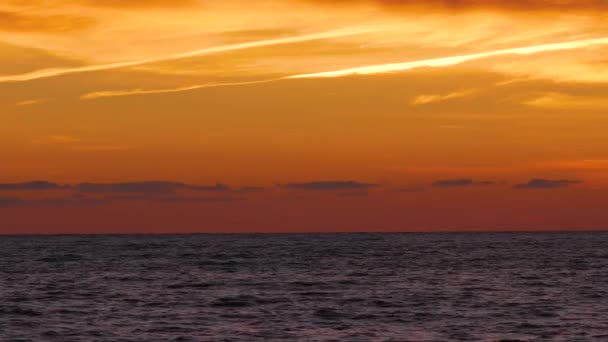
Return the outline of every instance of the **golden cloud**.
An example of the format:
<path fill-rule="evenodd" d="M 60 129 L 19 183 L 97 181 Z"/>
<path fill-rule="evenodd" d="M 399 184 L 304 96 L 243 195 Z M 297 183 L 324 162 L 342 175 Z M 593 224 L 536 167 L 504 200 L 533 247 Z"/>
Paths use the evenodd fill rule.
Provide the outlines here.
<path fill-rule="evenodd" d="M 411 7 L 434 8 L 450 10 L 481 9 L 514 10 L 517 11 L 551 11 L 574 10 L 604 10 L 608 9 L 608 2 L 601 0 L 515 0 L 511 1 L 497 0 L 353 0 L 312 0 L 315 2 L 326 4 L 331 4 L 346 5 L 354 3 L 364 3 L 383 6 L 398 7 Z"/>
<path fill-rule="evenodd" d="M 19 32 L 48 32 L 52 33 L 63 32 L 68 32 L 83 29 L 90 26 L 94 21 L 90 18 L 78 16 L 60 15 L 38 16 L 40 15 L 26 15 L 21 13 L 6 11 L 0 11 L 0 31 Z"/>

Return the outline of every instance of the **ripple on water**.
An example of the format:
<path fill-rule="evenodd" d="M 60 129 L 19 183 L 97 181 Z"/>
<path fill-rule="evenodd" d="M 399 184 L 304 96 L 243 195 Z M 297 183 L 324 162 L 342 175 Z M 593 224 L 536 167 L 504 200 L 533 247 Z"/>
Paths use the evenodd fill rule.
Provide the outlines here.
<path fill-rule="evenodd" d="M 581 233 L 577 234 L 404 234 L 280 235 L 256 236 L 240 235 L 49 237 L 0 238 L 0 341 L 252 341 L 410 341 L 414 342 L 449 341 L 608 341 L 608 253 L 608 233 Z"/>

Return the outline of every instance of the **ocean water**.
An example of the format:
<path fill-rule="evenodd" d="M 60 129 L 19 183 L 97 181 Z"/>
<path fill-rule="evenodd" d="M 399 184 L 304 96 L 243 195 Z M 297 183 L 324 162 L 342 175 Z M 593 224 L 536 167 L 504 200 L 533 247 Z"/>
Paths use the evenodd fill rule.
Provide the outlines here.
<path fill-rule="evenodd" d="M 372 341 L 608 341 L 608 233 L 570 233 L 536 234 L 505 233 L 501 234 L 352 234 L 282 235 L 89 236 L 0 237 L 0 341 Z"/>

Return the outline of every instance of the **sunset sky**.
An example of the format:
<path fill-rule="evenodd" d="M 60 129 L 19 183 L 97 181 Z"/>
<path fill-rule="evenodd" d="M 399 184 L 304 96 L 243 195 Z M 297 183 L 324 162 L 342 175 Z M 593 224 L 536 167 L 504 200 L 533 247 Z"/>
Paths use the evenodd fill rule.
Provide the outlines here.
<path fill-rule="evenodd" d="M 516 1 L 480 0 L 216 0 L 5 0 L 0 3 L 0 233 L 295 232 L 362 231 L 592 230 L 608 228 L 608 0 L 538 0 Z"/>

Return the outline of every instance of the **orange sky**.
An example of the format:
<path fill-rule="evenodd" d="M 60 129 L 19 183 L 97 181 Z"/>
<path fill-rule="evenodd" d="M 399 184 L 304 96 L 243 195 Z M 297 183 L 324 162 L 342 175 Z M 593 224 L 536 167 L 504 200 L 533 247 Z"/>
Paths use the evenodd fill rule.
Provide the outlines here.
<path fill-rule="evenodd" d="M 608 137 L 608 5 L 602 0 L 457 1 L 369 0 L 353 1 L 271 0 L 249 1 L 190 0 L 122 1 L 100 0 L 8 0 L 0 6 L 0 233 L 201 232 L 508 230 L 608 229 Z"/>

